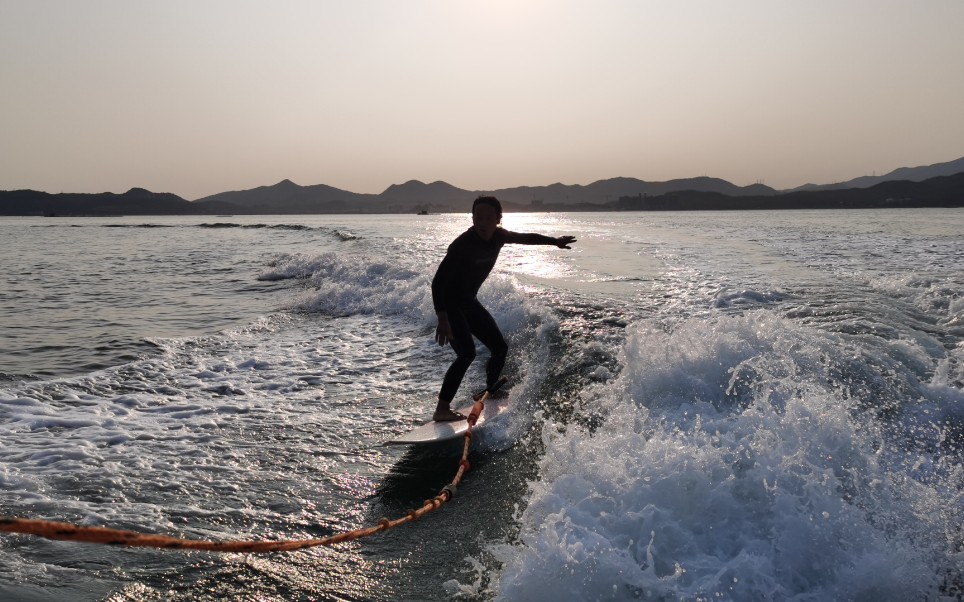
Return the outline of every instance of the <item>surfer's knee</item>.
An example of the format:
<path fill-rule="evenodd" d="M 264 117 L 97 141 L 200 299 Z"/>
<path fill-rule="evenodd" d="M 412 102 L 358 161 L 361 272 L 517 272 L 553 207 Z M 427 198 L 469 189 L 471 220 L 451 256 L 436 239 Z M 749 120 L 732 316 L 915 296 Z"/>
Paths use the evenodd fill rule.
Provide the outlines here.
<path fill-rule="evenodd" d="M 468 364 L 472 363 L 476 357 L 476 350 L 474 345 L 467 345 L 456 350 L 458 361 Z"/>

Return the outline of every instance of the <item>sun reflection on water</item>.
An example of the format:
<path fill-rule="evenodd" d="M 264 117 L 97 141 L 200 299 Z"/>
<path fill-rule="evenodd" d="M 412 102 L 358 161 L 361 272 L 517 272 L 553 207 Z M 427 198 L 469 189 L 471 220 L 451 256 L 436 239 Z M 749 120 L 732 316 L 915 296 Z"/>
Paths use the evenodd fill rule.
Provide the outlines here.
<path fill-rule="evenodd" d="M 578 247 L 574 245 L 572 249 L 560 250 L 550 246 L 524 246 L 510 245 L 503 248 L 503 256 L 500 260 L 500 269 L 515 274 L 520 274 L 545 279 L 570 279 L 576 277 L 577 273 L 571 266 L 571 257 L 567 259 L 566 255 L 574 252 L 578 253 Z M 513 214 L 504 215 L 503 224 L 505 229 L 517 232 L 533 232 L 551 236 L 574 235 L 578 237 L 578 232 L 571 232 L 571 226 L 552 214 Z"/>

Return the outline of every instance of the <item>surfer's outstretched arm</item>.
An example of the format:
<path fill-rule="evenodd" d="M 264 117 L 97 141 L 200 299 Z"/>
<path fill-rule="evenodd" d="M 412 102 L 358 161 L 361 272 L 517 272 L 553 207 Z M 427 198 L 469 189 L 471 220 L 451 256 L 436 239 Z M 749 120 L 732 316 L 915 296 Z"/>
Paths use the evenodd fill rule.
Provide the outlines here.
<path fill-rule="evenodd" d="M 504 230 L 507 243 L 515 244 L 534 245 L 551 245 L 566 249 L 571 249 L 570 245 L 578 240 L 572 236 L 553 237 L 535 233 L 520 233 Z"/>
<path fill-rule="evenodd" d="M 566 235 L 556 238 L 556 246 L 563 249 L 571 249 L 571 244 L 578 240 L 573 236 Z"/>

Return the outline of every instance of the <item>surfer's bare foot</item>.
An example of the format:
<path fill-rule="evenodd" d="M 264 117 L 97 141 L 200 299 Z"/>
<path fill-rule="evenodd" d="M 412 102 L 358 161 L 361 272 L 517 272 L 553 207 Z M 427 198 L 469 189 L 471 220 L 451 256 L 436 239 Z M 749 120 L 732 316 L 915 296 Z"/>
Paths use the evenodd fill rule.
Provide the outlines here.
<path fill-rule="evenodd" d="M 464 415 L 451 409 L 446 407 L 437 408 L 433 416 L 433 420 L 437 422 L 444 422 L 464 420 L 467 418 Z"/>

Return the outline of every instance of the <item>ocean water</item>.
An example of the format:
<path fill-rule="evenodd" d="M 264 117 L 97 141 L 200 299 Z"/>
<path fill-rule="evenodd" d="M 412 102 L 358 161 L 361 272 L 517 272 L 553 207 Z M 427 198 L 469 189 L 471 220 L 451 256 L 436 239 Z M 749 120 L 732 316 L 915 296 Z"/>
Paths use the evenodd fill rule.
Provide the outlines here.
<path fill-rule="evenodd" d="M 572 250 L 508 246 L 480 295 L 510 340 L 511 411 L 473 440 L 472 466 L 454 500 L 418 522 L 350 544 L 291 553 L 247 555 L 117 548 L 0 534 L 1 600 L 895 600 L 956 600 L 964 589 L 964 211 L 931 209 L 890 211 L 506 214 L 509 229 L 579 237 Z M 204 539 L 316 538 L 402 516 L 439 491 L 456 474 L 460 445 L 402 449 L 381 444 L 427 419 L 452 352 L 436 345 L 429 282 L 449 242 L 470 225 L 468 214 L 422 216 L 0 218 L 0 515 L 50 519 Z M 464 399 L 482 382 L 483 351 L 459 392 Z"/>

